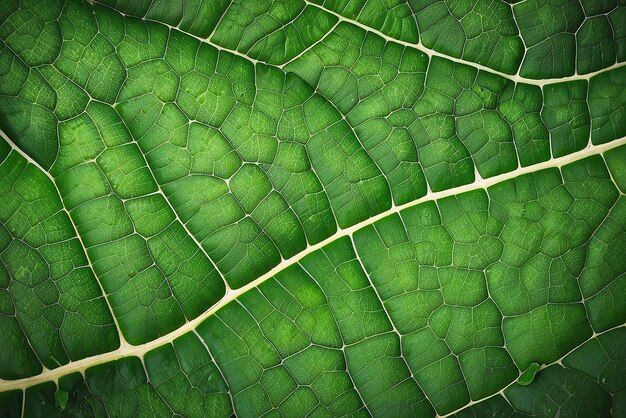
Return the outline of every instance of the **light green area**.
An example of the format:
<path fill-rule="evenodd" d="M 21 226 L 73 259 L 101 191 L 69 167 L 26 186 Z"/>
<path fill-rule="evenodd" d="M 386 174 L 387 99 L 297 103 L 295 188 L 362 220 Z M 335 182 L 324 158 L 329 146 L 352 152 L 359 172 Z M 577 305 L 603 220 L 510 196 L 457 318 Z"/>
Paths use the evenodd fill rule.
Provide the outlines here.
<path fill-rule="evenodd" d="M 520 376 L 517 381 L 517 384 L 524 386 L 528 386 L 533 382 L 536 375 L 540 367 L 540 365 L 536 363 L 532 363 Z"/>
<path fill-rule="evenodd" d="M 3 142 L 0 167 L 0 199 L 3 203 L 0 207 L 0 326 L 3 342 L 0 346 L 0 379 L 14 379 L 40 373 L 43 366 L 52 369 L 72 361 L 116 349 L 120 344 L 112 317 L 96 278 L 89 267 L 87 259 L 53 183 L 42 172 L 16 152 L 8 150 Z"/>
<path fill-rule="evenodd" d="M 271 64 L 281 64 L 289 61 L 322 38 L 336 22 L 337 18 L 315 7 L 308 5 L 303 1 L 260 2 L 255 0 L 240 0 L 232 3 L 225 12 L 211 39 L 215 43 L 230 49 L 239 51 L 254 59 Z"/>
<path fill-rule="evenodd" d="M 293 71 L 313 86 L 337 108 L 351 125 L 360 142 L 388 180 L 394 202 L 399 205 L 415 199 L 427 193 L 423 164 L 418 157 L 418 145 L 415 141 L 417 133 L 414 128 L 417 119 L 416 114 L 408 109 L 422 94 L 428 61 L 426 56 L 416 51 L 404 50 L 401 46 L 390 43 L 385 44 L 384 39 L 342 22 L 327 38 L 325 42 L 316 46 L 292 64 L 286 67 L 287 71 Z M 407 90 L 406 85 L 415 86 Z"/>
<path fill-rule="evenodd" d="M 501 1 L 187 0 L 183 5 L 163 0 L 108 0 L 100 4 L 76 0 L 0 1 L 0 127 L 8 139 L 0 143 L 0 386 L 84 359 L 85 369 L 22 390 L 0 392 L 0 416 L 232 416 L 436 416 L 460 410 L 460 416 L 626 416 L 625 356 L 626 288 L 626 146 L 611 142 L 626 136 L 626 67 L 606 69 L 626 58 L 623 1 L 522 1 L 511 6 Z M 98 362 L 89 357 L 116 350 L 122 342 L 140 346 L 162 338 L 145 353 Z M 544 80 L 540 83 L 515 83 L 509 74 Z M 487 188 L 472 183 L 510 173 Z M 580 81 L 558 78 L 597 72 Z M 307 248 L 331 238 L 326 244 L 300 257 Z M 233 288 L 250 287 L 233 301 Z"/>

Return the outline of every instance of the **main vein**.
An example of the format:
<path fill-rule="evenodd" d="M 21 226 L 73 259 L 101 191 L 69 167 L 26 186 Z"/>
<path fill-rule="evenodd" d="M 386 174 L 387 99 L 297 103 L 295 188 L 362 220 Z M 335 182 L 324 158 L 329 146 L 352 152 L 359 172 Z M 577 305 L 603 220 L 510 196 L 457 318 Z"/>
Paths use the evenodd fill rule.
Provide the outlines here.
<path fill-rule="evenodd" d="M 93 356 L 69 363 L 52 370 L 46 370 L 39 375 L 10 381 L 0 379 L 0 392 L 9 390 L 22 389 L 47 381 L 56 381 L 62 376 L 75 372 L 83 372 L 89 367 L 128 356 L 141 356 L 154 349 L 171 342 L 177 338 L 193 330 L 201 323 L 220 309 L 251 289 L 256 288 L 280 272 L 297 263 L 310 254 L 331 243 L 344 237 L 350 236 L 355 232 L 388 216 L 396 214 L 406 209 L 428 201 L 436 200 L 466 192 L 482 189 L 486 189 L 498 183 L 541 170 L 551 168 L 557 168 L 594 155 L 598 155 L 610 150 L 626 144 L 626 136 L 608 143 L 599 145 L 589 145 L 584 149 L 566 156 L 555 158 L 530 166 L 518 168 L 510 172 L 485 179 L 480 178 L 472 183 L 437 192 L 432 192 L 418 199 L 399 206 L 393 205 L 387 210 L 364 221 L 344 229 L 339 228 L 336 233 L 324 240 L 309 247 L 300 253 L 282 262 L 269 271 L 253 281 L 238 289 L 228 289 L 224 297 L 218 302 L 199 316 L 175 330 L 152 341 L 139 345 L 126 344 L 114 351 Z M 25 154 L 21 152 L 30 163 L 43 170 L 38 164 Z"/>

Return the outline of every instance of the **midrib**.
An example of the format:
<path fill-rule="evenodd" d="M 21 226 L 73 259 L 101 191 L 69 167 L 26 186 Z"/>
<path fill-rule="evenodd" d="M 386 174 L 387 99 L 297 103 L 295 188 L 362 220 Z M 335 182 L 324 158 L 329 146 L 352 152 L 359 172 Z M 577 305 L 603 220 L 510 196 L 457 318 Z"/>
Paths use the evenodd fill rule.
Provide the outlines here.
<path fill-rule="evenodd" d="M 474 190 L 485 189 L 498 183 L 530 173 L 550 168 L 560 167 L 591 156 L 601 154 L 607 151 L 626 144 L 626 136 L 608 143 L 595 146 L 591 145 L 580 151 L 530 166 L 519 168 L 513 171 L 485 179 L 480 178 L 472 183 L 438 192 L 432 192 L 418 199 L 399 206 L 394 205 L 389 209 L 364 221 L 344 229 L 338 229 L 336 233 L 318 244 L 310 246 L 302 252 L 286 260 L 255 280 L 238 289 L 229 289 L 221 300 L 198 317 L 186 323 L 179 328 L 159 338 L 144 344 L 134 346 L 129 344 L 125 345 L 114 351 L 93 356 L 66 364 L 55 369 L 45 371 L 38 375 L 26 378 L 8 381 L 0 379 L 0 392 L 18 389 L 23 389 L 47 381 L 57 381 L 59 377 L 76 372 L 84 373 L 87 368 L 124 357 L 131 356 L 143 357 L 149 351 L 171 342 L 177 338 L 193 330 L 201 323 L 224 306 L 249 290 L 257 287 L 285 269 L 297 263 L 306 256 L 339 239 L 351 235 L 356 231 L 403 210 L 428 201 L 436 200 Z M 38 164 L 24 153 L 20 152 L 31 163 L 43 170 Z"/>

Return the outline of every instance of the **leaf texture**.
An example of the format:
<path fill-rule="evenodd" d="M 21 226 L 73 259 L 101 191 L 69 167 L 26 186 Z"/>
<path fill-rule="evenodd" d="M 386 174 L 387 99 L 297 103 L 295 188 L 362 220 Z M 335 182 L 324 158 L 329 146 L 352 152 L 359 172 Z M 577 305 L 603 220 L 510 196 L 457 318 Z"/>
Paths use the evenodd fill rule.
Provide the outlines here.
<path fill-rule="evenodd" d="M 626 58 L 625 5 L 618 1 L 464 0 L 323 0 L 51 1 L 2 0 L 0 10 L 0 416 L 289 416 L 626 416 L 626 184 Z"/>

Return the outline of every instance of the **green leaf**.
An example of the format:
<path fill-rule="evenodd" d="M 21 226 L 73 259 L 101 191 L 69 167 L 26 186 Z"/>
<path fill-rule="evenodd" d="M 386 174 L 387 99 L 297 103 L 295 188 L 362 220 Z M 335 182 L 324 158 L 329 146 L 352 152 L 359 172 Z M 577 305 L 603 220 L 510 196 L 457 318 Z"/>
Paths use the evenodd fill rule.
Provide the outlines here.
<path fill-rule="evenodd" d="M 626 39 L 624 2 L 565 1 L 435 0 L 271 0 L 101 0 L 0 0 L 0 403 L 0 416 L 384 416 L 621 416 L 626 414 L 626 258 Z"/>
<path fill-rule="evenodd" d="M 65 410 L 67 406 L 69 397 L 69 393 L 63 390 L 57 390 L 54 394 L 57 406 L 62 410 Z"/>
<path fill-rule="evenodd" d="M 522 374 L 519 378 L 518 377 L 517 383 L 522 386 L 527 386 L 531 384 L 534 380 L 536 375 L 539 370 L 540 366 L 536 363 L 532 363 Z"/>

